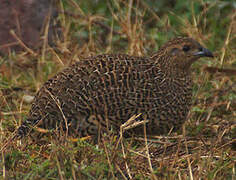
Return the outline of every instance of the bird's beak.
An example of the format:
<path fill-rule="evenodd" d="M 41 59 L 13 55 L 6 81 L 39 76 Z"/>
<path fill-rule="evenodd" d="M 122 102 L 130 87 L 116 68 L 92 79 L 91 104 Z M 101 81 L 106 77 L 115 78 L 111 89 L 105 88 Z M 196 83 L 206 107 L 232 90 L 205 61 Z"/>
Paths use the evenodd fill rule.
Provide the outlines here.
<path fill-rule="evenodd" d="M 212 52 L 205 48 L 200 48 L 199 51 L 194 53 L 194 56 L 207 57 L 214 57 L 212 53 Z"/>

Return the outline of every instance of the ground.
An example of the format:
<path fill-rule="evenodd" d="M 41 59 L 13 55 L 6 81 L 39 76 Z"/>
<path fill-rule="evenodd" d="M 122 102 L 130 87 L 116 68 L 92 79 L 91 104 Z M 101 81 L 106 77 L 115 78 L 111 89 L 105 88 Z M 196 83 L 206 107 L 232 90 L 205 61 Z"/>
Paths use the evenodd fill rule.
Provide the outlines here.
<path fill-rule="evenodd" d="M 112 0 L 108 1 L 96 0 L 81 1 L 75 0 L 68 1 L 58 0 L 59 15 L 58 19 L 61 27 L 61 34 L 55 40 L 55 47 L 44 46 L 40 49 L 35 49 L 14 53 L 6 54 L 0 57 L 0 145 L 1 149 L 0 168 L 0 177 L 8 179 L 157 179 L 235 179 L 236 169 L 236 85 L 235 81 L 236 67 L 236 43 L 235 39 L 236 29 L 236 3 L 232 0 L 209 1 L 204 0 L 188 1 L 182 0 L 170 1 Z M 88 138 L 79 139 L 57 140 L 53 139 L 49 136 L 45 136 L 44 141 L 35 143 L 33 139 L 27 138 L 20 141 L 8 141 L 16 129 L 26 117 L 30 107 L 32 98 L 46 80 L 68 65 L 82 58 L 91 55 L 106 53 L 123 53 L 139 56 L 147 56 L 156 51 L 164 42 L 178 36 L 190 36 L 197 40 L 214 53 L 215 59 L 203 59 L 194 64 L 193 68 L 194 86 L 194 95 L 193 104 L 187 120 L 182 129 L 167 135 L 149 138 L 144 137 L 122 138 L 116 135 L 108 135 L 98 144 L 91 143 Z M 4 148 L 5 143 L 9 145 Z"/>

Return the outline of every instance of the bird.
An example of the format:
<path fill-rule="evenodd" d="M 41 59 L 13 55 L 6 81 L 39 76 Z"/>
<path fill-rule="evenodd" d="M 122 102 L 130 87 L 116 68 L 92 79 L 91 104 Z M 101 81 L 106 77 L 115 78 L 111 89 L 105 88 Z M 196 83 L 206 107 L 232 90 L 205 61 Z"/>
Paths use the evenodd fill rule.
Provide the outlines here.
<path fill-rule="evenodd" d="M 126 122 L 134 115 L 140 114 L 147 119 L 146 128 L 147 135 L 167 134 L 172 129 L 176 130 L 180 128 L 187 119 L 187 115 L 191 107 L 193 82 L 191 65 L 201 57 L 208 57 L 213 58 L 213 53 L 209 50 L 205 48 L 198 42 L 192 38 L 188 37 L 178 37 L 165 43 L 157 52 L 150 56 L 141 57 L 122 54 L 103 54 L 84 58 L 67 67 L 46 82 L 37 93 L 33 102 L 27 118 L 16 131 L 16 138 L 21 139 L 31 133 L 35 127 L 48 130 L 61 131 L 73 136 L 82 137 L 90 136 L 95 138 L 106 132 L 112 131 L 117 132 L 122 124 Z M 143 134 L 143 127 L 134 127 L 132 133 Z"/>

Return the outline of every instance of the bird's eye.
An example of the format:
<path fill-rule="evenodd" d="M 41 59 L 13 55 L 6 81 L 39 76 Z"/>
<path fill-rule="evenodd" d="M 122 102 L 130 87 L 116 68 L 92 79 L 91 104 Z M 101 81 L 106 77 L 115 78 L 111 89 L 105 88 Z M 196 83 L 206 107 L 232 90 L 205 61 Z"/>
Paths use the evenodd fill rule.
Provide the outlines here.
<path fill-rule="evenodd" d="M 188 45 L 184 45 L 183 47 L 183 51 L 187 52 L 188 51 L 190 50 L 190 46 Z"/>

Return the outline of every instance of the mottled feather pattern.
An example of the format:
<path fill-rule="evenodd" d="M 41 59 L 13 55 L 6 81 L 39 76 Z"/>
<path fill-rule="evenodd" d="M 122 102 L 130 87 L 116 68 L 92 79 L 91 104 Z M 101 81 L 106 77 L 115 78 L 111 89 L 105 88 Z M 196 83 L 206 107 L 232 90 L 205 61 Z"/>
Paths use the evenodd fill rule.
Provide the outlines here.
<path fill-rule="evenodd" d="M 174 48 L 178 48 L 181 53 L 183 44 L 189 44 L 199 51 L 201 48 L 200 44 L 189 38 L 179 38 L 169 42 L 160 49 L 156 54 L 151 57 L 137 57 L 119 54 L 118 55 L 110 54 L 101 55 L 85 58 L 68 67 L 54 77 L 48 80 L 38 92 L 33 103 L 27 119 L 18 130 L 17 136 L 21 138 L 27 134 L 31 128 L 35 126 L 46 129 L 51 129 L 62 128 L 67 133 L 80 136 L 80 137 L 90 135 L 98 136 L 100 132 L 104 132 L 110 129 L 118 130 L 121 124 L 125 122 L 132 116 L 142 113 L 141 118 L 145 116 L 149 122 L 147 124 L 147 134 L 161 134 L 168 133 L 172 128 L 177 129 L 185 122 L 192 100 L 192 79 L 190 69 L 185 67 L 186 63 L 194 58 L 181 61 L 178 59 L 183 58 L 182 54 L 173 55 L 167 54 Z M 137 133 L 143 133 L 143 126 L 132 129 Z"/>

